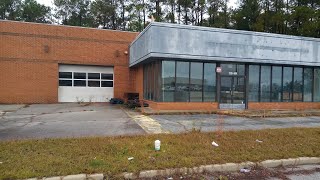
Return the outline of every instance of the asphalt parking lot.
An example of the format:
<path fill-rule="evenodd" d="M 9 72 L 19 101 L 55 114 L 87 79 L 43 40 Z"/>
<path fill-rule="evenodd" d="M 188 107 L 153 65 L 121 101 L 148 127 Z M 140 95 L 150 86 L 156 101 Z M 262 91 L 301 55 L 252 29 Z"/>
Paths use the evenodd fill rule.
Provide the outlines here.
<path fill-rule="evenodd" d="M 75 103 L 63 103 L 61 104 L 44 104 L 22 105 L 0 105 L 0 140 L 38 138 L 45 138 L 103 136 L 136 135 L 147 134 L 170 133 L 181 133 L 189 131 L 193 129 L 200 130 L 204 132 L 216 131 L 243 130 L 254 130 L 271 128 L 308 127 L 320 127 L 320 117 L 316 116 L 302 117 L 266 118 L 249 118 L 211 114 L 185 115 L 156 115 L 146 116 L 136 112 L 106 103 L 81 104 Z"/>
<path fill-rule="evenodd" d="M 78 137 L 91 136 L 109 136 L 128 135 L 145 134 L 145 131 L 137 124 L 119 107 L 110 105 L 107 103 L 87 104 L 66 103 L 61 104 L 44 104 L 22 105 L 0 105 L 0 140 L 13 139 L 38 138 Z"/>

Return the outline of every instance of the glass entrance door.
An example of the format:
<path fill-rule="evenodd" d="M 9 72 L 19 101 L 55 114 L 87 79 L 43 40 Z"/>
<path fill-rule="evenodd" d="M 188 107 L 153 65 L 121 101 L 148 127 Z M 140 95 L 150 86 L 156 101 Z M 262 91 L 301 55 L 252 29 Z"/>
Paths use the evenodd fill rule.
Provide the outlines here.
<path fill-rule="evenodd" d="M 243 77 L 222 76 L 221 77 L 220 96 L 220 109 L 245 109 L 245 82 L 244 77 Z"/>

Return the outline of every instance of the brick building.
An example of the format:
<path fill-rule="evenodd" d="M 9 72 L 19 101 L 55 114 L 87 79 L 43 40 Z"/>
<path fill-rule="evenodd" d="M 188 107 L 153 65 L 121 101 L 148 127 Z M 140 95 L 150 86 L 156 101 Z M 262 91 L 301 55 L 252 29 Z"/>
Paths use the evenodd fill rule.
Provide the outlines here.
<path fill-rule="evenodd" d="M 151 23 L 143 32 L 139 33 L 53 25 L 7 21 L 0 21 L 0 103 L 48 103 L 89 101 L 94 102 L 104 102 L 113 97 L 124 98 L 126 93 L 139 93 L 139 98 L 147 100 L 153 109 L 178 109 L 182 110 L 201 109 L 235 108 L 262 109 L 313 109 L 320 108 L 320 46 L 319 39 L 272 34 L 221 29 L 160 23 Z"/>

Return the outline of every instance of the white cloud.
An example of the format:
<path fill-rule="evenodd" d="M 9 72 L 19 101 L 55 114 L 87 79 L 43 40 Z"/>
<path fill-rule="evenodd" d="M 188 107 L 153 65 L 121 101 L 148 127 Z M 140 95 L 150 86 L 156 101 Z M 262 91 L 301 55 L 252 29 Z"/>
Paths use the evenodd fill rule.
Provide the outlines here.
<path fill-rule="evenodd" d="M 47 6 L 51 6 L 52 8 L 53 4 L 53 0 L 36 0 L 38 3 L 43 4 Z"/>

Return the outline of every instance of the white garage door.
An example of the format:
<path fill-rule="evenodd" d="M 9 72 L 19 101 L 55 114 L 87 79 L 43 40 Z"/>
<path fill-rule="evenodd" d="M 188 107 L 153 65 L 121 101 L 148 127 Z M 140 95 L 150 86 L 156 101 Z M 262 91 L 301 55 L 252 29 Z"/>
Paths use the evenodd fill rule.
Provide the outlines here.
<path fill-rule="evenodd" d="M 61 102 L 106 102 L 110 100 L 113 96 L 114 89 L 113 86 L 113 67 L 92 66 L 74 65 L 59 65 L 59 78 L 58 101 Z"/>

